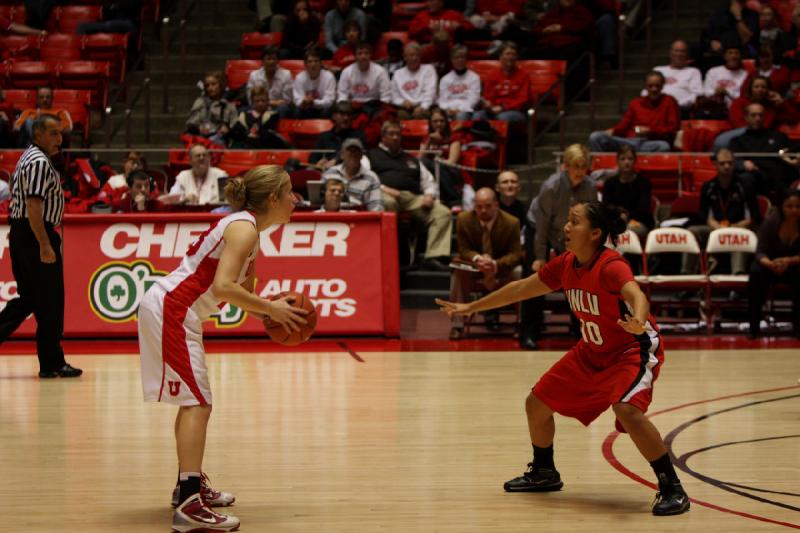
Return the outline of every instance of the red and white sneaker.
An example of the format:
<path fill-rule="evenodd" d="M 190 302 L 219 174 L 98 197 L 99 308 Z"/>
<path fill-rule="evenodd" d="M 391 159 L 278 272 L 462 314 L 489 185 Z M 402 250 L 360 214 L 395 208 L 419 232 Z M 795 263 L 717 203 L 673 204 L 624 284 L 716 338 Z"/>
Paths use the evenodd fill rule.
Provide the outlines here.
<path fill-rule="evenodd" d="M 226 507 L 232 505 L 236 499 L 232 493 L 221 491 L 216 491 L 210 487 L 209 480 L 205 473 L 201 473 L 201 496 L 210 507 Z M 177 484 L 172 493 L 172 506 L 177 507 L 179 503 L 180 488 Z"/>
<path fill-rule="evenodd" d="M 190 497 L 174 510 L 172 531 L 177 533 L 204 532 L 226 532 L 238 530 L 240 522 L 236 516 L 224 515 L 217 513 L 207 506 L 199 493 Z"/>

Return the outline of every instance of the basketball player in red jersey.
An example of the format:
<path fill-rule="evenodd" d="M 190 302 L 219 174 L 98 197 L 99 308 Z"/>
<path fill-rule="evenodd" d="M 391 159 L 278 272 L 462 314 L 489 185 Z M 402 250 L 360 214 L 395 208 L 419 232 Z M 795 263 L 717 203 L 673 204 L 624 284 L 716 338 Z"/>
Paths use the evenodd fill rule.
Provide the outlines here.
<path fill-rule="evenodd" d="M 533 449 L 533 460 L 524 474 L 505 483 L 504 490 L 511 492 L 540 492 L 561 490 L 563 484 L 553 461 L 554 413 L 576 418 L 586 426 L 611 406 L 616 416 L 616 429 L 628 433 L 641 453 L 650 463 L 658 480 L 659 490 L 651 512 L 659 516 L 680 514 L 689 510 L 690 502 L 675 472 L 661 436 L 656 428 L 644 414 L 652 400 L 652 388 L 663 362 L 663 345 L 646 297 L 635 281 L 628 263 L 615 251 L 605 246 L 608 238 L 613 242 L 626 228 L 626 221 L 619 209 L 597 202 L 574 205 L 564 228 L 566 252 L 548 263 L 533 276 L 509 284 L 479 300 L 469 303 L 436 302 L 450 315 L 466 315 L 495 308 L 563 289 L 572 311 L 579 320 L 583 338 L 540 378 L 526 400 L 526 410 Z"/>
<path fill-rule="evenodd" d="M 175 423 L 175 433 L 179 465 L 179 480 L 173 492 L 172 504 L 175 508 L 172 527 L 175 532 L 203 531 L 224 532 L 239 528 L 239 518 L 214 512 L 210 507 L 229 506 L 236 499 L 231 493 L 212 490 L 202 469 L 207 425 L 211 412 L 212 400 L 202 340 L 202 322 L 218 309 L 221 302 L 228 302 L 258 316 L 267 315 L 290 331 L 299 329 L 306 311 L 292 306 L 285 298 L 272 301 L 265 300 L 254 294 L 254 264 L 259 251 L 259 234 L 270 226 L 288 222 L 294 207 L 294 199 L 288 174 L 276 165 L 254 167 L 241 178 L 230 179 L 225 187 L 225 195 L 234 212 L 216 222 L 192 244 L 176 270 L 154 282 L 140 303 L 138 319 L 143 392 L 146 401 L 166 402 L 180 406 Z"/>

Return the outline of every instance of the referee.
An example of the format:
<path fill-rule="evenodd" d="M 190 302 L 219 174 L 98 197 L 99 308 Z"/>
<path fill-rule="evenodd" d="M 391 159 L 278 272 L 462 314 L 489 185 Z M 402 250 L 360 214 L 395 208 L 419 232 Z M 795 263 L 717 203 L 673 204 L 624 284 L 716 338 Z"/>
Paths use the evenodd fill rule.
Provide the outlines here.
<path fill-rule="evenodd" d="M 5 341 L 32 312 L 37 320 L 36 338 L 41 378 L 78 377 L 83 371 L 66 363 L 61 345 L 64 319 L 64 278 L 60 236 L 54 229 L 60 225 L 64 209 L 64 197 L 58 172 L 53 167 L 50 157 L 58 153 L 62 140 L 60 121 L 55 115 L 43 114 L 33 123 L 33 142 L 22 155 L 11 178 L 10 233 L 9 238 L 11 262 L 19 297 L 9 301 L 0 314 L 0 342 Z"/>

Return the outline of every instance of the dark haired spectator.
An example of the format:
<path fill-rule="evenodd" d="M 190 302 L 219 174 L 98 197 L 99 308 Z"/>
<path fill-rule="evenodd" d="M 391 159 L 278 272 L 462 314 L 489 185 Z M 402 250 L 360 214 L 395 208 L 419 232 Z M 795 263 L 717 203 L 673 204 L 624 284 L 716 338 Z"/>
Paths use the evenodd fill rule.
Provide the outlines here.
<path fill-rule="evenodd" d="M 759 51 L 759 55 L 756 61 L 756 70 L 754 74 L 749 74 L 742 87 L 747 88 L 750 79 L 755 75 L 765 77 L 769 80 L 771 89 L 778 93 L 781 97 L 786 97 L 789 93 L 791 87 L 792 73 L 788 67 L 783 65 L 775 64 L 775 57 L 780 57 L 775 54 L 772 48 L 768 47 L 762 47 Z"/>
<path fill-rule="evenodd" d="M 371 45 L 363 41 L 357 45 L 355 63 L 344 69 L 340 77 L 338 87 L 338 101 L 348 101 L 354 104 L 370 116 L 378 112 L 382 108 L 381 104 L 391 104 L 391 83 L 385 70 L 371 60 Z"/>
<path fill-rule="evenodd" d="M 650 204 L 651 196 L 651 185 L 649 180 L 635 172 L 636 150 L 628 145 L 621 145 L 617 152 L 617 168 L 610 171 L 602 171 L 603 189 L 602 202 L 611 205 L 619 207 L 625 211 L 628 222 L 628 229 L 636 233 L 642 243 L 655 224 Z M 591 177 L 600 178 L 596 171 Z"/>
<path fill-rule="evenodd" d="M 522 229 L 526 228 L 528 224 L 527 219 L 527 208 L 525 204 L 517 198 L 521 190 L 519 178 L 515 171 L 506 170 L 498 174 L 495 189 L 498 193 L 500 209 L 512 215 L 518 219 Z"/>
<path fill-rule="evenodd" d="M 137 31 L 142 9 L 143 0 L 103 0 L 102 21 L 81 23 L 76 29 L 76 33 L 81 34 L 110 33 L 136 33 Z"/>
<path fill-rule="evenodd" d="M 735 160 L 731 151 L 723 148 L 715 153 L 714 157 L 717 175 L 702 185 L 700 196 L 700 211 L 698 215 L 699 224 L 690 226 L 689 229 L 697 239 L 701 250 L 705 249 L 711 230 L 727 227 L 754 228 L 762 221 L 755 193 L 748 183 L 742 181 L 735 171 Z M 695 274 L 697 269 L 698 254 L 682 254 L 681 274 Z M 746 272 L 746 256 L 742 253 L 733 253 L 731 257 L 730 271 L 734 274 L 742 274 Z M 715 258 L 709 258 L 710 263 L 716 263 Z"/>
<path fill-rule="evenodd" d="M 180 172 L 176 177 L 174 183 L 169 192 L 171 202 L 192 205 L 201 205 L 220 203 L 219 179 L 226 176 L 225 171 L 211 166 L 208 150 L 203 145 L 193 145 L 189 151 L 191 168 Z"/>
<path fill-rule="evenodd" d="M 251 108 L 240 112 L 228 135 L 232 143 L 231 148 L 242 149 L 287 149 L 291 146 L 275 131 L 280 118 L 278 114 L 269 110 L 269 98 L 266 88 L 262 86 L 255 86 L 251 93 L 252 104 Z"/>
<path fill-rule="evenodd" d="M 321 29 L 321 21 L 311 12 L 308 0 L 299 0 L 294 3 L 292 12 L 287 19 L 282 33 L 280 57 L 284 59 L 303 59 L 307 51 L 318 46 Z"/>
<path fill-rule="evenodd" d="M 776 55 L 776 61 L 795 72 L 800 66 L 800 5 L 796 5 L 792 10 L 791 23 L 789 30 L 785 35 L 785 42 L 780 56 Z"/>
<path fill-rule="evenodd" d="M 269 108 L 274 111 L 282 118 L 287 118 L 291 115 L 292 87 L 293 82 L 291 73 L 278 65 L 278 49 L 273 46 L 265 46 L 262 56 L 262 68 L 250 73 L 246 86 L 247 100 L 252 103 L 250 95 L 253 88 L 258 85 L 266 87 L 269 97 Z"/>
<path fill-rule="evenodd" d="M 439 78 L 448 73 L 452 69 L 451 57 L 452 42 L 448 33 L 444 30 L 438 30 L 433 33 L 432 41 L 421 48 L 421 53 L 422 63 L 433 65 Z"/>
<path fill-rule="evenodd" d="M 332 61 L 333 69 L 337 72 L 356 62 L 355 54 L 358 43 L 362 41 L 362 31 L 358 22 L 354 21 L 348 21 L 344 27 L 345 40 L 334 53 Z"/>
<path fill-rule="evenodd" d="M 472 29 L 472 24 L 467 21 L 461 12 L 451 9 L 445 9 L 443 0 L 427 0 L 428 10 L 421 10 L 412 20 L 408 29 L 409 38 L 419 43 L 424 44 L 431 42 L 434 33 L 439 30 L 447 31 L 450 41 L 456 40 L 456 33 L 463 29 Z"/>
<path fill-rule="evenodd" d="M 706 71 L 710 68 L 725 63 L 723 56 L 727 48 L 734 47 L 744 51 L 745 57 L 755 57 L 758 48 L 759 16 L 756 12 L 746 7 L 744 0 L 729 0 L 728 5 L 719 9 L 712 14 L 707 26 L 703 31 L 700 44 L 695 49 L 693 56 L 696 64 L 702 71 Z"/>
<path fill-rule="evenodd" d="M 155 212 L 163 210 L 164 206 L 158 199 L 154 180 L 146 171 L 140 170 L 136 170 L 130 174 L 126 188 L 111 205 L 114 212 L 137 213 L 144 212 Z"/>
<path fill-rule="evenodd" d="M 466 302 L 474 290 L 479 287 L 491 291 L 512 281 L 520 279 L 522 255 L 520 243 L 520 225 L 517 219 L 499 209 L 499 205 L 495 191 L 485 187 L 477 190 L 474 209 L 462 212 L 458 215 L 456 223 L 458 252 L 460 262 L 470 266 L 474 269 L 453 268 L 451 272 L 450 301 L 457 302 Z M 449 340 L 460 340 L 463 335 L 463 317 L 452 317 Z M 486 327 L 492 331 L 498 330 L 498 312 L 485 313 Z"/>
<path fill-rule="evenodd" d="M 323 213 L 351 212 L 354 210 L 342 209 L 345 192 L 345 185 L 341 180 L 335 179 L 329 179 L 323 183 L 323 203 L 321 207 L 314 212 Z"/>
<path fill-rule="evenodd" d="M 683 40 L 675 40 L 670 47 L 670 64 L 655 67 L 654 70 L 660 72 L 665 78 L 663 93 L 672 96 L 679 103 L 682 118 L 688 118 L 689 113 L 697 98 L 703 95 L 703 77 L 698 69 L 689 65 L 688 45 Z M 642 96 L 646 95 L 646 91 L 643 91 Z"/>
<path fill-rule="evenodd" d="M 384 206 L 387 211 L 400 212 L 409 212 L 414 219 L 427 227 L 427 243 L 423 267 L 431 270 L 448 271 L 452 228 L 449 209 L 438 201 L 439 189 L 433 175 L 415 158 L 402 149 L 402 125 L 396 121 L 385 121 L 381 129 L 381 141 L 378 147 L 368 151 L 371 169 L 380 178 Z"/>
<path fill-rule="evenodd" d="M 236 107 L 223 96 L 223 89 L 225 82 L 224 74 L 218 70 L 206 74 L 203 83 L 204 89 L 203 94 L 196 99 L 190 111 L 186 124 L 187 132 L 208 138 L 216 144 L 226 145 L 226 137 L 237 116 Z"/>
<path fill-rule="evenodd" d="M 364 136 L 362 131 L 352 127 L 353 121 L 353 110 L 351 104 L 346 101 L 340 101 L 333 106 L 332 113 L 333 128 L 319 135 L 315 145 L 315 150 L 328 150 L 324 153 L 320 152 L 312 153 L 309 160 L 323 170 L 331 167 L 341 161 L 340 150 L 344 141 L 350 138 L 354 138 L 364 143 Z"/>
<path fill-rule="evenodd" d="M 769 129 L 775 129 L 781 124 L 787 124 L 796 122 L 798 118 L 795 106 L 790 102 L 784 99 L 775 91 L 771 90 L 769 80 L 762 76 L 748 77 L 750 83 L 744 89 L 743 94 L 734 100 L 729 111 L 729 122 L 734 129 L 721 133 L 714 141 L 714 151 L 728 146 L 731 140 L 745 132 L 747 125 L 745 109 L 752 103 L 760 103 L 764 108 L 763 127 Z"/>
<path fill-rule="evenodd" d="M 641 152 L 662 152 L 669 151 L 673 140 L 680 126 L 680 112 L 677 101 L 671 96 L 663 94 L 664 77 L 660 72 L 652 71 L 645 77 L 645 88 L 648 95 L 638 97 L 631 101 L 624 116 L 614 127 L 603 131 L 595 131 L 590 135 L 589 144 L 592 152 L 616 152 L 623 143 L 630 146 Z"/>
<path fill-rule="evenodd" d="M 351 5 L 351 0 L 336 0 L 336 7 L 332 9 L 325 15 L 324 22 L 325 47 L 334 55 L 338 49 L 345 41 L 344 27 L 347 22 L 354 21 L 358 23 L 361 31 L 361 35 L 366 35 L 366 16 L 362 10 Z"/>
<path fill-rule="evenodd" d="M 787 34 L 780 28 L 780 17 L 774 7 L 766 3 L 761 6 L 759 13 L 759 32 L 758 49 L 768 48 L 773 50 L 779 58 L 783 55 L 784 48 L 787 44 Z"/>
<path fill-rule="evenodd" d="M 398 39 L 390 39 L 387 43 L 387 56 L 377 61 L 377 63 L 386 70 L 389 75 L 390 79 L 394 76 L 394 73 L 404 67 L 405 63 L 403 51 L 404 46 L 402 41 Z"/>
<path fill-rule="evenodd" d="M 392 102 L 398 109 L 398 119 L 415 119 L 428 117 L 430 108 L 435 100 L 438 80 L 435 69 L 430 65 L 422 65 L 420 57 L 420 46 L 416 43 L 410 43 L 405 46 L 404 55 L 406 66 L 397 71 L 391 81 Z"/>
<path fill-rule="evenodd" d="M 766 218 L 758 233 L 758 242 L 756 254 L 750 270 L 747 289 L 749 324 L 749 337 L 754 338 L 759 336 L 763 305 L 766 299 L 769 287 L 779 283 L 789 285 L 790 289 L 788 295 L 792 301 L 793 331 L 795 336 L 800 336 L 800 190 L 791 190 L 778 202 L 778 208 Z"/>
<path fill-rule="evenodd" d="M 437 105 L 447 113 L 448 118 L 453 118 L 459 120 L 468 120 L 477 107 L 481 97 L 481 80 L 475 72 L 467 68 L 467 58 L 468 52 L 466 47 L 462 45 L 453 46 L 451 54 L 453 69 L 440 80 L 439 85 Z"/>
<path fill-rule="evenodd" d="M 474 191 L 471 185 L 465 183 L 459 170 L 453 166 L 458 163 L 461 153 L 461 141 L 451 133 L 448 117 L 442 109 L 435 107 L 431 109 L 429 121 L 429 134 L 423 141 L 420 147 L 420 161 L 435 175 L 435 160 L 440 161 L 439 176 L 440 200 L 447 206 L 461 205 L 466 209 L 471 209 L 474 196 Z M 439 154 L 432 153 L 439 150 Z"/>
<path fill-rule="evenodd" d="M 128 179 L 131 174 L 136 171 L 145 169 L 146 163 L 140 151 L 129 151 L 123 161 L 123 172 L 110 176 L 102 186 L 98 199 L 112 205 L 113 206 L 117 197 L 129 187 Z"/>
<path fill-rule="evenodd" d="M 505 43 L 502 48 L 500 56 L 500 66 L 494 71 L 489 73 L 484 80 L 483 93 L 483 109 L 475 114 L 473 118 L 479 120 L 488 120 L 495 119 L 513 122 L 522 122 L 528 120 L 525 114 L 530 102 L 530 81 L 529 74 L 517 66 L 518 51 L 516 45 L 512 43 Z"/>
<path fill-rule="evenodd" d="M 330 71 L 322 68 L 322 62 L 319 53 L 315 48 L 306 52 L 304 62 L 305 69 L 297 75 L 293 83 L 293 92 L 294 104 L 300 118 L 306 119 L 327 117 L 336 98 L 336 78 Z"/>
<path fill-rule="evenodd" d="M 356 138 L 348 138 L 343 142 L 341 150 L 342 163 L 334 166 L 325 171 L 321 178 L 326 184 L 331 180 L 343 182 L 348 202 L 352 205 L 363 206 L 370 211 L 383 211 L 384 207 L 381 189 L 381 184 L 378 176 L 364 165 L 365 148 L 362 142 Z"/>
<path fill-rule="evenodd" d="M 729 144 L 730 150 L 735 153 L 752 153 L 777 154 L 782 150 L 795 151 L 794 144 L 781 132 L 764 128 L 765 107 L 758 103 L 751 103 L 746 108 L 746 116 L 747 128 L 744 133 L 732 139 Z M 755 192 L 775 199 L 777 192 L 783 189 L 797 177 L 797 172 L 789 163 L 778 157 L 749 157 L 744 160 L 741 167 L 747 174 L 744 179 L 750 184 L 754 184 Z"/>
<path fill-rule="evenodd" d="M 53 108 L 53 89 L 49 87 L 39 87 L 37 90 L 37 104 L 36 108 L 30 108 L 22 110 L 14 125 L 14 130 L 18 132 L 18 146 L 27 147 L 33 137 L 33 129 L 34 121 L 42 115 L 47 114 L 57 116 L 60 121 L 61 132 L 64 140 L 62 146 L 68 143 L 69 135 L 72 129 L 73 125 L 71 117 L 69 113 L 66 109 L 59 109 Z"/>

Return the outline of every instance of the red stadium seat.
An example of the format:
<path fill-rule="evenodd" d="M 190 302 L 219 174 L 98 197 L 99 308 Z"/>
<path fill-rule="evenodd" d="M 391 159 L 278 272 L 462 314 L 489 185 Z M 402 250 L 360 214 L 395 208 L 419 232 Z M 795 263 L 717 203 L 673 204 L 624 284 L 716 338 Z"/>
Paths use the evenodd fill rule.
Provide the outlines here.
<path fill-rule="evenodd" d="M 98 33 L 85 36 L 83 47 L 83 58 L 92 61 L 106 61 L 110 63 L 112 77 L 116 82 L 121 84 L 124 80 L 127 67 L 128 48 L 130 39 L 130 34 L 107 33 Z"/>
<path fill-rule="evenodd" d="M 252 168 L 257 165 L 264 164 L 267 158 L 266 152 L 253 150 L 230 150 L 224 152 L 221 161 L 218 166 L 230 176 L 235 176 Z"/>
<path fill-rule="evenodd" d="M 741 309 L 746 308 L 747 303 L 742 301 L 729 299 L 729 291 L 734 290 L 742 291 L 747 288 L 749 278 L 748 274 L 709 274 L 706 297 L 707 321 L 707 330 L 709 334 L 714 330 L 715 319 L 722 309 L 731 307 Z M 711 232 L 708 238 L 705 251 L 707 257 L 711 254 L 724 254 L 729 255 L 733 253 L 755 254 L 757 245 L 757 237 L 754 232 L 745 228 L 730 227 L 716 229 Z M 724 297 L 715 296 L 715 290 L 724 289 Z"/>
<path fill-rule="evenodd" d="M 427 9 L 427 3 L 423 2 L 411 2 L 407 3 L 398 3 L 394 6 L 391 23 L 391 31 L 407 31 L 409 27 L 411 20 L 420 12 Z"/>
<path fill-rule="evenodd" d="M 713 142 L 719 133 L 732 129 L 730 123 L 726 120 L 686 120 L 681 122 L 682 142 L 682 151 L 687 152 L 701 152 L 710 151 L 713 145 Z"/>
<path fill-rule="evenodd" d="M 637 167 L 643 176 L 647 177 L 651 183 L 653 193 L 659 200 L 669 202 L 678 196 L 680 185 L 679 173 L 680 167 L 679 154 L 652 154 L 640 155 L 637 159 Z"/>
<path fill-rule="evenodd" d="M 108 105 L 108 83 L 110 76 L 110 67 L 108 62 L 82 61 L 66 61 L 60 63 L 58 71 L 59 87 L 68 89 L 88 90 L 92 92 L 92 104 L 104 108 Z"/>
<path fill-rule="evenodd" d="M 468 59 L 472 60 L 476 60 L 491 59 L 488 50 L 491 45 L 491 41 L 481 40 L 470 40 L 463 43 L 467 48 Z"/>
<path fill-rule="evenodd" d="M 37 103 L 37 97 L 36 90 L 30 89 L 10 89 L 3 91 L 5 101 L 9 102 L 17 109 L 21 111 L 27 109 L 35 108 Z"/>
<path fill-rule="evenodd" d="M 375 51 L 373 55 L 375 61 L 388 57 L 387 45 L 389 41 L 395 39 L 399 40 L 403 43 L 404 47 L 410 40 L 407 32 L 403 31 L 391 31 L 382 33 L 380 38 L 375 47 Z"/>
<path fill-rule="evenodd" d="M 243 60 L 229 60 L 226 62 L 225 73 L 228 87 L 235 90 L 240 88 L 246 84 L 251 72 L 262 67 L 262 62 L 259 60 Z"/>
<path fill-rule="evenodd" d="M 402 142 L 404 150 L 419 150 L 422 142 L 429 133 L 429 125 L 427 120 L 422 119 L 401 120 L 402 130 Z M 428 156 L 433 158 L 433 155 Z"/>
<path fill-rule="evenodd" d="M 787 135 L 791 140 L 796 141 L 800 141 L 800 123 L 793 125 L 783 125 L 779 127 L 779 131 Z"/>
<path fill-rule="evenodd" d="M 265 46 L 271 45 L 279 47 L 281 43 L 282 33 L 278 32 L 268 33 L 263 33 L 253 32 L 243 34 L 241 39 L 240 50 L 240 55 L 242 59 L 254 59 L 261 60 L 262 56 L 262 52 Z"/>
<path fill-rule="evenodd" d="M 694 192 L 690 193 L 684 192 L 672 201 L 670 207 L 669 218 L 676 218 L 687 217 L 695 215 L 700 211 L 700 201 L 699 192 Z"/>
<path fill-rule="evenodd" d="M 6 74 L 7 78 L 7 87 L 11 88 L 28 89 L 35 89 L 41 86 L 52 85 L 56 73 L 51 64 L 39 61 L 15 61 L 10 63 Z"/>
<path fill-rule="evenodd" d="M 59 31 L 65 33 L 76 33 L 77 27 L 86 22 L 92 22 L 101 20 L 102 16 L 102 6 L 96 5 L 69 5 L 56 8 L 51 15 L 48 25 L 49 31 Z"/>
<path fill-rule="evenodd" d="M 592 171 L 596 170 L 611 169 L 617 168 L 617 158 L 616 154 L 593 154 L 591 159 L 592 163 Z"/>
<path fill-rule="evenodd" d="M 266 161 L 259 163 L 262 164 L 272 164 L 282 166 L 284 166 L 289 159 L 296 159 L 303 163 L 307 163 L 311 152 L 307 151 L 270 151 L 268 152 L 264 152 L 266 155 Z"/>
<path fill-rule="evenodd" d="M 26 20 L 26 8 L 22 5 L 0 5 L 0 16 L 8 19 L 15 23 L 20 24 L 25 24 Z"/>
<path fill-rule="evenodd" d="M 289 71 L 293 79 L 294 78 L 305 69 L 304 60 L 289 59 L 291 60 L 283 60 L 279 61 L 279 66 Z"/>
<path fill-rule="evenodd" d="M 490 73 L 496 71 L 500 66 L 500 62 L 497 60 L 485 59 L 487 60 L 472 60 L 467 62 L 467 67 L 475 72 L 482 79 Z"/>
<path fill-rule="evenodd" d="M 567 67 L 567 62 L 563 60 L 519 60 L 518 67 L 529 74 L 530 80 L 531 102 L 536 104 L 543 96 L 561 77 L 565 75 Z M 561 89 L 561 85 L 557 84 L 554 88 L 548 99 L 560 105 Z"/>
<path fill-rule="evenodd" d="M 23 152 L 23 150 L 0 150 L 0 169 L 8 172 L 9 176 L 12 175 L 16 167 L 17 163 Z"/>
<path fill-rule="evenodd" d="M 291 142 L 294 147 L 305 149 L 310 149 L 314 147 L 317 139 L 321 133 L 328 131 L 333 128 L 333 121 L 326 119 L 284 119 L 279 122 L 277 131 Z"/>
<path fill-rule="evenodd" d="M 716 174 L 716 167 L 714 163 L 711 159 L 710 155 L 692 156 L 681 156 L 681 175 L 684 190 L 699 192 L 703 182 L 713 178 Z"/>
<path fill-rule="evenodd" d="M 73 123 L 73 129 L 82 132 L 82 136 L 84 143 L 88 143 L 90 131 L 90 114 L 89 107 L 91 103 L 91 92 L 86 90 L 54 89 L 53 94 L 53 107 L 56 109 L 64 109 L 68 111 Z"/>
<path fill-rule="evenodd" d="M 743 68 L 747 71 L 749 75 L 755 75 L 756 73 L 756 67 L 755 60 L 753 59 L 743 59 L 742 62 L 742 68 Z"/>
<path fill-rule="evenodd" d="M 42 39 L 40 50 L 40 57 L 42 61 L 80 60 L 82 57 L 83 37 L 75 34 L 54 33 L 48 35 Z"/>
<path fill-rule="evenodd" d="M 0 51 L 2 51 L 2 57 L 26 60 L 37 60 L 39 57 L 39 50 L 41 41 L 41 37 L 36 35 L 5 35 L 0 38 Z"/>
<path fill-rule="evenodd" d="M 10 173 L 3 169 L 0 169 L 0 180 L 4 181 L 7 183 L 10 181 L 11 175 Z"/>

